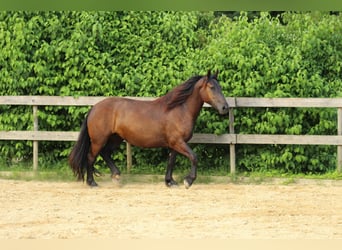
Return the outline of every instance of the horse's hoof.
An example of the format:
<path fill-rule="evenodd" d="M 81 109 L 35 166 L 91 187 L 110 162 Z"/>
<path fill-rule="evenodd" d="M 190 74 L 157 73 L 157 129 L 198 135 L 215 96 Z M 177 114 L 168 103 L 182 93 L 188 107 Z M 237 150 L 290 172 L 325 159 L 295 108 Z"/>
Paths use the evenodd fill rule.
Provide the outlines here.
<path fill-rule="evenodd" d="M 184 179 L 184 185 L 186 189 L 190 188 L 191 184 L 190 185 L 186 179 Z"/>
<path fill-rule="evenodd" d="M 118 185 L 122 184 L 120 182 L 120 175 L 112 175 L 111 179 L 113 184 Z"/>
<path fill-rule="evenodd" d="M 184 185 L 186 189 L 190 188 L 193 182 L 193 181 L 194 180 L 189 177 L 185 177 L 184 180 Z"/>
<path fill-rule="evenodd" d="M 113 183 L 115 180 L 115 182 L 120 180 L 120 175 L 118 174 L 113 175 L 111 176 Z"/>
<path fill-rule="evenodd" d="M 101 172 L 95 168 L 94 167 L 93 172 L 96 177 L 100 177 L 103 176 Z"/>
<path fill-rule="evenodd" d="M 167 187 L 172 188 L 178 187 L 178 183 L 176 181 L 172 180 L 168 181 L 165 182 L 165 183 Z"/>
<path fill-rule="evenodd" d="M 88 184 L 88 185 L 93 188 L 94 187 L 98 187 L 98 185 L 94 180 L 86 183 Z"/>

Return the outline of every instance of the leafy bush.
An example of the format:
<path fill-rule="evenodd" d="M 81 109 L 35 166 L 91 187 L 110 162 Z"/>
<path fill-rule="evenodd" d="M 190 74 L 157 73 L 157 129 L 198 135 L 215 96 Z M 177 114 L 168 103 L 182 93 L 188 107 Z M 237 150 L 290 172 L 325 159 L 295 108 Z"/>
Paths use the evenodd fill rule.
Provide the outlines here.
<path fill-rule="evenodd" d="M 266 13 L 261 13 L 260 17 L 250 22 L 245 12 L 237 20 L 233 21 L 229 18 L 223 17 L 213 22 L 211 27 L 212 41 L 203 52 L 198 54 L 198 59 L 202 67 L 217 67 L 221 72 L 222 83 L 224 91 L 227 96 L 268 97 L 334 97 L 341 96 L 340 88 L 341 84 L 342 32 L 342 21 L 341 16 L 330 16 L 323 13 L 313 13 L 301 14 L 285 13 L 282 17 L 284 25 L 280 23 L 279 18 L 272 18 Z M 336 134 L 336 109 L 295 109 L 285 108 L 271 109 L 253 108 L 251 109 L 238 109 L 235 113 L 235 129 L 237 133 L 254 134 Z M 256 146 L 252 145 L 237 145 L 237 157 L 239 169 L 247 171 L 277 169 L 286 172 L 322 172 L 334 169 L 336 165 L 335 161 L 336 147 L 265 145 Z M 224 132 L 222 127 L 219 132 Z"/>
<path fill-rule="evenodd" d="M 4 12 L 0 13 L 0 95 L 125 96 L 160 96 L 195 74 L 204 74 L 208 68 L 220 70 L 220 80 L 225 96 L 276 97 L 341 97 L 342 39 L 342 15 L 330 15 L 322 12 L 304 13 L 285 13 L 280 17 L 272 17 L 266 12 L 250 20 L 247 12 L 233 18 L 211 12 L 75 12 L 71 11 L 53 12 Z M 235 110 L 235 128 L 237 133 L 290 134 L 336 134 L 336 110 L 326 109 L 299 109 L 281 108 L 275 109 L 248 108 Z M 246 171 L 277 169 L 284 172 L 324 172 L 335 168 L 336 148 L 327 146 L 261 145 L 237 145 L 238 170 Z M 39 107 L 39 125 L 41 130 L 77 131 L 90 107 Z M 0 130 L 32 130 L 31 107 L 11 106 L 0 106 Z M 220 171 L 229 165 L 229 152 L 227 146 L 203 145 L 193 145 L 194 151 L 199 155 L 200 170 L 216 169 Z M 196 124 L 195 132 L 221 134 L 228 132 L 228 121 L 211 109 L 203 109 Z M 164 169 L 168 150 L 147 150 L 134 148 L 134 164 L 151 166 L 159 171 Z M 1 156 L 8 161 L 31 158 L 31 142 L 17 141 L 1 141 L 0 146 Z M 63 142 L 41 142 L 40 153 L 48 163 L 65 159 L 73 143 Z M 121 151 L 113 157 L 124 165 L 126 152 Z M 188 160 L 178 156 L 178 163 L 188 169 Z"/>

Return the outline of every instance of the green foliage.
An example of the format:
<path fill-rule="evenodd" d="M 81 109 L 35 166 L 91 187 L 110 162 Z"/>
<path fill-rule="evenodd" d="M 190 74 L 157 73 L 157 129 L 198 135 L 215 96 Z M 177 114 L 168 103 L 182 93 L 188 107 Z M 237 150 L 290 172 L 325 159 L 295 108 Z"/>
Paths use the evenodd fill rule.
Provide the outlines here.
<path fill-rule="evenodd" d="M 268 13 L 261 13 L 259 18 L 249 19 L 247 13 L 242 13 L 235 21 L 223 16 L 211 23 L 211 41 L 205 48 L 196 55 L 198 66 L 204 68 L 214 67 L 220 70 L 221 74 L 223 90 L 226 96 L 257 97 L 336 97 L 341 96 L 342 22 L 341 16 L 332 16 L 318 12 L 305 14 L 285 13 L 282 17 L 283 24 L 276 18 L 270 17 Z M 336 109 L 326 109 L 254 108 L 235 110 L 235 129 L 237 133 L 252 134 L 336 134 Z M 278 167 L 281 171 L 296 173 L 324 172 L 335 169 L 336 147 L 320 146 L 238 145 L 237 150 L 238 167 L 240 171 L 268 171 Z M 208 117 L 203 112 L 201 118 L 212 124 L 216 124 L 213 120 L 208 121 Z M 221 127 L 215 133 L 224 133 L 227 128 Z"/>
<path fill-rule="evenodd" d="M 120 96 L 160 96 L 183 81 L 196 74 L 204 74 L 209 68 L 221 70 L 219 77 L 225 95 L 237 97 L 342 97 L 341 85 L 342 51 L 342 16 L 320 12 L 304 13 L 283 13 L 281 17 L 274 17 L 267 13 L 254 14 L 242 13 L 231 18 L 211 12 L 76 12 L 72 11 L 52 12 L 2 12 L 0 14 L 0 95 Z M 264 171 L 273 170 L 295 173 L 321 173 L 335 169 L 335 147 L 322 146 L 269 145 L 237 145 L 238 171 Z M 237 133 L 278 134 L 336 134 L 336 110 L 328 109 L 247 108 L 235 110 L 235 129 Z M 77 131 L 90 107 L 39 107 L 39 125 L 41 130 Z M 229 155 L 227 146 L 201 145 L 192 145 L 199 158 L 200 169 L 206 171 L 228 171 Z M 0 130 L 32 130 L 32 111 L 30 107 L 14 106 L 0 106 Z M 213 109 L 203 109 L 196 124 L 195 132 L 222 134 L 228 131 L 227 117 L 220 117 Z M 147 166 L 161 172 L 165 171 L 167 151 L 162 149 L 148 150 L 134 148 L 134 164 Z M 17 141 L 1 141 L 0 146 L 1 157 L 9 163 L 31 158 L 31 142 Z M 41 142 L 40 151 L 44 164 L 55 163 L 66 158 L 73 144 L 68 142 Z M 120 166 L 125 164 L 124 145 L 114 157 Z M 188 169 L 189 161 L 183 157 L 177 157 L 178 167 Z"/>

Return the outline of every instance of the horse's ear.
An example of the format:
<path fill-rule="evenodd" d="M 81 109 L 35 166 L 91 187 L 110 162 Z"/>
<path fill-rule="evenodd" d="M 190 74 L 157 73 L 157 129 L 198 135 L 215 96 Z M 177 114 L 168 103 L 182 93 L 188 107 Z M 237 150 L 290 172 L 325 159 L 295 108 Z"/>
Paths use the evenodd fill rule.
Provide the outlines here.
<path fill-rule="evenodd" d="M 209 69 L 207 73 L 207 78 L 210 79 L 211 75 L 211 70 Z"/>
<path fill-rule="evenodd" d="M 216 70 L 215 75 L 214 73 L 214 78 L 217 79 L 218 78 L 219 70 Z"/>

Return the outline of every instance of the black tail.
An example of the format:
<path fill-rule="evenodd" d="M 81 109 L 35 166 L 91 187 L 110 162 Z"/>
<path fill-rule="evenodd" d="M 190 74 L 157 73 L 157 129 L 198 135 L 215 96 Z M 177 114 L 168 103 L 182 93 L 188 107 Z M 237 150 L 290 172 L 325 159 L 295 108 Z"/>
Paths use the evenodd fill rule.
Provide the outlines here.
<path fill-rule="evenodd" d="M 83 122 L 80 133 L 78 139 L 71 152 L 69 156 L 69 164 L 75 175 L 76 177 L 77 175 L 78 180 L 83 180 L 84 182 L 84 175 L 86 171 L 88 164 L 88 155 L 90 147 L 90 138 L 88 132 L 87 120 L 88 116 L 87 116 Z"/>

